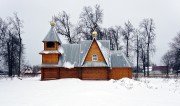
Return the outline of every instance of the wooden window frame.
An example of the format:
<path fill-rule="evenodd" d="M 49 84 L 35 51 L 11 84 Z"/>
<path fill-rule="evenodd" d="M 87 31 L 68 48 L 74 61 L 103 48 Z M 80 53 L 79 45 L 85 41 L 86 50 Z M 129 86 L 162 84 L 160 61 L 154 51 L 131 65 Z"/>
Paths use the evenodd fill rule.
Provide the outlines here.
<path fill-rule="evenodd" d="M 92 57 L 92 61 L 98 61 L 98 56 L 95 54 L 93 54 Z"/>
<path fill-rule="evenodd" d="M 55 47 L 55 43 L 53 42 L 47 42 L 46 45 L 47 48 L 54 48 Z M 50 46 L 48 45 L 53 44 Z"/>

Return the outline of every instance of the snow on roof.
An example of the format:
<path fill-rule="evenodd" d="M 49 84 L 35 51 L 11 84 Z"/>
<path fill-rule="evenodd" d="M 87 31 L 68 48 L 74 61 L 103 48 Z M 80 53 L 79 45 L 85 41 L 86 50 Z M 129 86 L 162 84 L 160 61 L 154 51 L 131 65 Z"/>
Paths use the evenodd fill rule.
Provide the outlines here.
<path fill-rule="evenodd" d="M 70 62 L 66 62 L 63 64 L 63 68 L 64 67 L 69 69 L 74 68 L 74 64 L 71 64 Z"/>
<path fill-rule="evenodd" d="M 61 45 L 58 49 L 58 50 L 62 55 L 64 52 L 64 50 L 62 46 Z"/>
<path fill-rule="evenodd" d="M 81 57 L 81 61 L 80 65 L 83 65 L 85 59 L 92 44 L 94 40 L 88 41 L 90 40 L 86 40 L 86 41 L 81 42 L 81 49 L 80 47 L 81 51 L 83 50 L 85 52 L 82 52 Z"/>
<path fill-rule="evenodd" d="M 109 44 L 108 40 L 106 41 L 101 40 L 97 40 L 98 45 L 105 59 L 105 60 L 109 67 L 109 63 L 111 62 L 109 62 L 110 52 L 110 46 L 106 44 Z"/>
<path fill-rule="evenodd" d="M 61 53 L 57 50 L 44 50 L 39 53 L 41 54 L 59 54 Z"/>
<path fill-rule="evenodd" d="M 63 48 L 63 53 L 59 58 L 59 60 L 62 60 L 57 64 L 61 67 L 63 67 L 63 64 L 68 61 L 69 62 L 72 64 L 74 64 L 74 67 L 79 67 L 79 61 L 80 57 L 79 59 L 80 53 L 80 45 L 78 44 L 63 44 L 59 47 L 62 48 Z"/>

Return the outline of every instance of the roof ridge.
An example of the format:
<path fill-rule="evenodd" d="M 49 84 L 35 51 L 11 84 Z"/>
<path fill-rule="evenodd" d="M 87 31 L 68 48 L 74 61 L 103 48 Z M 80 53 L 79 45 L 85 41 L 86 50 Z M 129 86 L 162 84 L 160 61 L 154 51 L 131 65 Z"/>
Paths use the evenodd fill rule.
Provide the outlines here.
<path fill-rule="evenodd" d="M 52 41 L 59 42 L 61 44 L 62 43 L 59 37 L 58 36 L 58 35 L 54 27 L 55 26 L 51 26 L 50 30 L 49 31 L 45 37 L 43 41 Z"/>
<path fill-rule="evenodd" d="M 92 42 L 91 43 L 84 57 L 83 56 L 83 60 L 80 65 L 82 66 L 87 55 L 93 42 L 95 39 L 94 39 L 90 41 Z"/>

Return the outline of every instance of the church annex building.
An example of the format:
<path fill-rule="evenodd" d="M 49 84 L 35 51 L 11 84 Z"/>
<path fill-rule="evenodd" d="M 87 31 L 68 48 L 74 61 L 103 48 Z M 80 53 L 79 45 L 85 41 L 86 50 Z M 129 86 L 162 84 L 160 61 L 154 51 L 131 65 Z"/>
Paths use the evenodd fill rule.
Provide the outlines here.
<path fill-rule="evenodd" d="M 47 35 L 46 36 L 43 41 L 44 45 L 44 50 L 39 53 L 42 55 L 41 74 L 41 80 L 57 79 L 64 78 L 76 78 L 88 80 L 102 80 L 115 79 L 119 79 L 125 77 L 132 78 L 132 68 L 130 63 L 125 55 L 120 50 L 118 51 L 111 51 L 110 48 L 110 41 L 108 40 L 96 40 L 97 32 L 93 32 L 94 37 L 93 40 L 84 40 L 77 44 L 62 44 L 61 40 L 58 36 L 54 27 L 54 24 L 51 23 L 51 28 Z M 58 35 L 61 36 L 63 35 Z"/>

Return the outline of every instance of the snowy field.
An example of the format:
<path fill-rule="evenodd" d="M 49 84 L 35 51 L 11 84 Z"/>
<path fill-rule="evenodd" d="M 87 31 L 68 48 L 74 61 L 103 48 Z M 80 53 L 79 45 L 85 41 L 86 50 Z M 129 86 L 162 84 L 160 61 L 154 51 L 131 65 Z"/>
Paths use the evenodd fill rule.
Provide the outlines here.
<path fill-rule="evenodd" d="M 13 80 L 9 79 L 0 79 L 0 106 L 180 106 L 180 79 L 174 79 L 146 78 L 148 79 L 142 78 L 137 81 L 131 79 L 125 78 L 120 80 L 98 81 L 93 81 L 74 79 L 63 79 L 47 81 L 40 81 L 40 77 L 34 78 L 25 78 L 21 80 L 14 78 Z"/>

